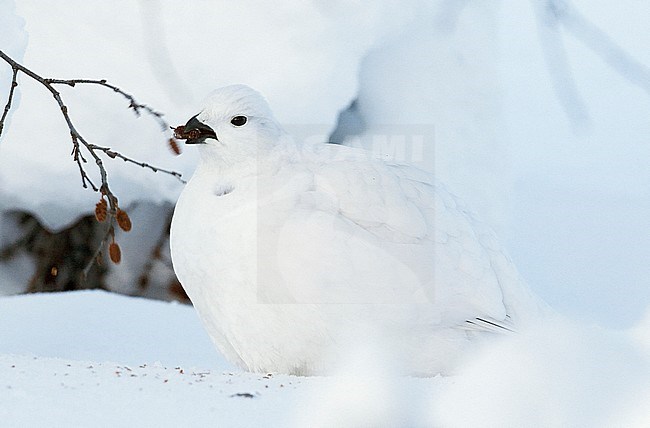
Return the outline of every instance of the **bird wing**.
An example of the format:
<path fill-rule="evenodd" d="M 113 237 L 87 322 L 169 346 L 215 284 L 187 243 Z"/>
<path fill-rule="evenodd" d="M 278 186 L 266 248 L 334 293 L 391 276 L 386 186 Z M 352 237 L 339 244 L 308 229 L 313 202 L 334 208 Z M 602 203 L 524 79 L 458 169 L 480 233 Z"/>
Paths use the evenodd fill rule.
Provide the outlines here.
<path fill-rule="evenodd" d="M 522 286 L 516 272 L 504 255 L 493 234 L 486 227 L 479 227 L 467 210 L 448 192 L 425 173 L 408 166 L 387 165 L 369 158 L 366 153 L 342 146 L 326 145 L 304 154 L 300 162 L 287 168 L 288 177 L 279 172 L 288 197 L 274 199 L 287 205 L 284 210 L 273 210 L 286 213 L 281 220 L 275 219 L 275 227 L 262 228 L 276 232 L 266 240 L 276 247 L 278 274 L 289 289 L 283 296 L 291 295 L 296 302 L 315 303 L 381 303 L 421 305 L 426 315 L 418 314 L 425 323 L 459 325 L 491 330 L 508 325 L 509 306 L 517 307 L 517 300 L 506 301 L 518 293 L 503 289 Z"/>

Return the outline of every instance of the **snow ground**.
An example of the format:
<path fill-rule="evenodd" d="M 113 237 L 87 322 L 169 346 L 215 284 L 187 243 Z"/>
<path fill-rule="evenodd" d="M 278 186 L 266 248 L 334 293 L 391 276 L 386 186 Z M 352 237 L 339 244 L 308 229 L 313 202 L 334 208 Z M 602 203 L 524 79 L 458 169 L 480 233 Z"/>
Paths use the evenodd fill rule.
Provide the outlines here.
<path fill-rule="evenodd" d="M 190 306 L 127 297 L 99 291 L 29 295 L 0 298 L 0 418 L 3 427 L 76 426 L 170 426 L 297 426 L 315 419 L 335 421 L 337 416 L 319 412 L 309 401 L 318 396 L 326 403 L 328 388 L 332 388 L 332 380 L 320 377 L 305 378 L 277 375 L 268 376 L 243 372 L 227 363 L 214 349 Z M 407 395 L 420 395 L 427 390 L 427 380 L 409 378 Z M 366 401 L 364 390 L 356 399 Z"/>
<path fill-rule="evenodd" d="M 547 324 L 519 336 L 500 340 L 471 359 L 455 376 L 423 379 L 393 376 L 377 355 L 362 355 L 346 363 L 339 373 L 331 377 L 300 377 L 246 373 L 230 365 L 215 351 L 190 306 L 122 296 L 100 291 L 0 297 L 0 419 L 3 427 L 64 426 L 68 427 L 193 426 L 253 427 L 262 426 L 545 426 L 647 426 L 650 416 L 645 407 L 650 396 L 650 348 L 642 348 L 650 336 L 649 321 L 631 333 L 579 326 L 565 320 L 550 320 Z"/>

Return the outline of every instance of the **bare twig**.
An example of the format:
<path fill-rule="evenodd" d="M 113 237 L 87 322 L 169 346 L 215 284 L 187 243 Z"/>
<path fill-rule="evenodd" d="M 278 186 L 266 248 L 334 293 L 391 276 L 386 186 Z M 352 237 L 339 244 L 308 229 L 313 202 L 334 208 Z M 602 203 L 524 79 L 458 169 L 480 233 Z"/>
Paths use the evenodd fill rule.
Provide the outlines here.
<path fill-rule="evenodd" d="M 0 254 L 0 260 L 7 260 L 14 256 L 16 252 L 22 248 L 28 247 L 32 245 L 35 238 L 42 230 L 42 227 L 35 221 L 31 222 L 29 216 L 24 214 L 17 224 L 27 229 L 24 235 L 20 238 L 1 249 Z"/>
<path fill-rule="evenodd" d="M 550 8 L 548 3 L 540 4 L 538 0 L 534 0 L 533 5 L 536 12 L 540 42 L 553 88 L 556 95 L 563 109 L 574 129 L 580 126 L 588 125 L 590 121 L 588 110 L 578 89 L 570 67 L 566 50 L 559 27 L 559 21 L 554 9 Z"/>
<path fill-rule="evenodd" d="M 159 171 L 173 176 L 182 181 L 180 173 L 152 166 L 148 164 L 139 162 L 106 148 L 91 144 L 77 131 L 68 113 L 68 108 L 64 103 L 59 92 L 55 89 L 54 84 L 66 84 L 73 87 L 78 83 L 95 84 L 107 87 L 120 94 L 129 100 L 131 108 L 139 115 L 141 109 L 155 117 L 166 131 L 169 126 L 162 118 L 162 114 L 153 110 L 148 106 L 139 103 L 129 94 L 103 80 L 74 79 L 68 80 L 44 78 L 18 63 L 0 50 L 0 57 L 8 63 L 16 73 L 20 71 L 42 84 L 53 96 L 59 106 L 65 121 L 70 131 L 73 148 L 72 155 L 79 168 L 83 187 L 87 188 L 89 184 L 93 190 L 98 191 L 107 196 L 112 214 L 117 210 L 117 199 L 109 187 L 106 171 L 102 160 L 96 152 L 100 151 L 113 158 L 118 157 L 124 160 L 150 169 L 155 172 Z M 101 186 L 97 187 L 89 178 L 83 166 L 87 161 L 80 152 L 82 144 L 98 166 L 101 179 Z"/>
<path fill-rule="evenodd" d="M 161 172 L 172 176 L 184 183 L 180 173 L 137 161 L 109 148 L 89 143 L 77 130 L 68 112 L 68 108 L 63 101 L 60 93 L 56 90 L 55 85 L 64 84 L 73 87 L 78 84 L 88 84 L 106 87 L 121 95 L 129 101 L 129 106 L 139 117 L 142 110 L 155 118 L 165 133 L 170 128 L 161 113 L 144 104 L 138 103 L 133 96 L 104 80 L 74 79 L 69 80 L 44 78 L 14 60 L 0 50 L 0 57 L 12 67 L 13 77 L 9 98 L 0 122 L 0 133 L 4 124 L 5 119 L 11 107 L 11 103 L 17 83 L 17 74 L 21 72 L 43 85 L 52 95 L 58 105 L 69 130 L 72 144 L 72 150 L 71 155 L 79 170 L 83 187 L 92 189 L 108 199 L 107 226 L 102 242 L 88 265 L 83 271 L 86 275 L 109 237 L 114 237 L 115 216 L 119 210 L 117 198 L 110 188 L 107 173 L 100 154 L 104 154 L 112 159 L 119 158 L 126 162 L 131 163 L 156 172 Z M 99 186 L 94 183 L 87 174 L 85 166 L 88 162 L 82 152 L 82 146 L 96 165 L 99 172 L 101 182 Z"/>
<path fill-rule="evenodd" d="M 52 95 L 59 106 L 60 110 L 69 129 L 73 146 L 73 158 L 79 167 L 82 180 L 82 184 L 85 189 L 89 182 L 95 191 L 99 190 L 104 194 L 108 197 L 111 210 L 117 210 L 117 199 L 110 189 L 108 184 L 106 172 L 101 159 L 90 146 L 90 145 L 80 134 L 76 129 L 68 113 L 68 108 L 64 103 L 58 91 L 45 79 L 27 68 L 16 62 L 1 51 L 0 52 L 0 57 L 8 63 L 9 63 L 13 70 L 18 70 L 22 72 L 43 85 Z M 90 183 L 87 175 L 83 167 L 80 152 L 80 143 L 85 146 L 90 154 L 94 159 L 99 169 L 102 184 L 100 190 L 94 184 Z"/>
<path fill-rule="evenodd" d="M 51 84 L 64 84 L 73 87 L 77 84 L 93 84 L 102 86 L 108 88 L 121 95 L 129 101 L 129 108 L 132 109 L 137 116 L 141 115 L 140 110 L 144 110 L 156 119 L 159 123 L 163 131 L 165 131 L 169 128 L 169 124 L 163 119 L 163 114 L 154 110 L 150 107 L 144 104 L 138 103 L 133 96 L 125 92 L 116 86 L 109 84 L 106 80 L 80 79 L 71 79 L 67 80 L 61 79 L 44 79 Z"/>
<path fill-rule="evenodd" d="M 607 33 L 584 17 L 579 11 L 574 8 L 569 0 L 543 0 L 550 15 L 561 24 L 586 46 L 599 56 L 606 63 L 626 79 L 650 94 L 650 68 L 634 58 L 610 37 Z"/>
<path fill-rule="evenodd" d="M 89 260 L 82 272 L 83 278 L 87 278 L 90 271 L 95 263 L 99 263 L 98 261 L 102 253 L 102 249 L 105 245 L 109 238 L 114 236 L 114 217 L 111 217 L 111 219 L 108 223 L 104 234 L 99 245 L 97 247 L 93 255 Z"/>
<path fill-rule="evenodd" d="M 0 120 L 0 137 L 2 134 L 5 120 L 11 108 L 13 98 L 16 86 L 18 85 L 17 80 L 18 69 L 13 68 L 13 74 L 12 79 L 11 86 L 7 102 L 4 108 L 4 111 Z"/>
<path fill-rule="evenodd" d="M 128 163 L 132 163 L 141 167 L 149 169 L 155 172 L 159 171 L 173 176 L 180 180 L 181 182 L 185 183 L 185 180 L 181 179 L 181 174 L 177 172 L 161 168 L 148 164 L 149 163 L 140 162 L 125 156 L 118 152 L 116 152 L 107 147 L 97 146 L 99 145 L 91 145 L 93 149 L 104 152 L 108 157 L 113 158 L 118 158 Z"/>
<path fill-rule="evenodd" d="M 169 239 L 170 230 L 173 212 L 171 211 L 167 215 L 167 220 L 164 225 L 155 244 L 152 249 L 149 257 L 143 267 L 142 272 L 138 280 L 139 288 L 139 294 L 143 294 L 148 286 L 152 270 L 156 261 L 163 261 L 163 248 Z"/>

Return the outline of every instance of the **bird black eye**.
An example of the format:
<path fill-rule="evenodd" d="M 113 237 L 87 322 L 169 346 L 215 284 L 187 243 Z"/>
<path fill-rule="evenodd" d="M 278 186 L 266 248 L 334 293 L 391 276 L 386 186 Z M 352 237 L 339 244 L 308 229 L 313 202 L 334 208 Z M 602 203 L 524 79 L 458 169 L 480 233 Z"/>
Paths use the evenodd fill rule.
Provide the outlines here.
<path fill-rule="evenodd" d="M 247 118 L 248 117 L 239 115 L 240 116 L 235 116 L 230 120 L 231 124 L 235 126 L 240 127 L 246 124 L 247 122 Z"/>

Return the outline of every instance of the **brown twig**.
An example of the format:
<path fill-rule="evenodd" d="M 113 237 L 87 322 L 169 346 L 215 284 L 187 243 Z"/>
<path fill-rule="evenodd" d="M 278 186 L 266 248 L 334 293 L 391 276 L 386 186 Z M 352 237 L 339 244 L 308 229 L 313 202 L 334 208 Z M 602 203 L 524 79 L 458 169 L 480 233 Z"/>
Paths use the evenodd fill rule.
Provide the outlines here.
<path fill-rule="evenodd" d="M 59 107 L 70 132 L 73 147 L 72 155 L 79 168 L 83 187 L 87 188 L 89 184 L 94 191 L 98 191 L 107 196 L 111 214 L 115 213 L 117 209 L 117 198 L 110 189 L 105 168 L 102 160 L 96 151 L 102 152 L 112 158 L 119 157 L 124 160 L 150 169 L 155 172 L 159 171 L 173 176 L 182 181 L 180 173 L 170 171 L 139 162 L 106 148 L 91 144 L 77 131 L 68 113 L 68 108 L 64 103 L 59 92 L 55 89 L 54 84 L 66 84 L 72 86 L 78 83 L 98 84 L 110 88 L 130 101 L 130 106 L 138 115 L 141 109 L 153 115 L 167 131 L 168 125 L 162 118 L 162 114 L 143 104 L 137 103 L 132 96 L 103 80 L 97 80 L 75 79 L 71 80 L 51 79 L 44 78 L 22 65 L 18 63 L 0 50 L 0 57 L 11 66 L 15 74 L 20 71 L 43 85 L 53 96 Z M 81 152 L 82 144 L 94 160 L 100 173 L 101 184 L 98 188 L 89 178 L 83 166 L 87 162 Z"/>
<path fill-rule="evenodd" d="M 17 80 L 18 69 L 13 68 L 13 74 L 12 79 L 11 86 L 7 102 L 4 108 L 3 116 L 0 119 L 0 137 L 2 134 L 5 120 L 11 108 L 13 96 L 14 96 L 15 89 L 18 85 Z"/>
<path fill-rule="evenodd" d="M 89 143 L 77 130 L 68 112 L 68 108 L 63 101 L 61 95 L 54 86 L 62 83 L 73 87 L 78 84 L 93 84 L 108 88 L 121 95 L 129 101 L 129 108 L 133 110 L 138 117 L 143 111 L 155 118 L 166 133 L 169 128 L 168 124 L 163 118 L 163 114 L 144 104 L 138 103 L 133 96 L 104 80 L 78 79 L 69 80 L 44 78 L 17 62 L 0 50 L 0 57 L 11 66 L 13 73 L 12 85 L 9 94 L 9 98 L 0 121 L 0 134 L 11 106 L 15 88 L 17 84 L 17 74 L 21 72 L 43 85 L 52 95 L 58 105 L 69 130 L 72 144 L 71 156 L 78 167 L 84 189 L 90 187 L 95 191 L 102 193 L 102 198 L 106 197 L 108 201 L 107 215 L 108 219 L 106 230 L 101 243 L 88 265 L 83 271 L 86 276 L 108 238 L 114 236 L 115 216 L 119 210 L 117 198 L 110 188 L 107 173 L 100 155 L 102 153 L 112 159 L 119 158 L 126 162 L 131 163 L 156 172 L 161 172 L 172 176 L 185 183 L 180 173 L 137 161 L 109 148 Z M 82 152 L 82 146 L 96 165 L 99 172 L 101 183 L 99 187 L 91 180 L 84 166 L 88 161 Z"/>
<path fill-rule="evenodd" d="M 86 278 L 91 270 L 95 263 L 100 263 L 98 260 L 101 256 L 103 248 L 110 237 L 114 237 L 114 216 L 111 216 L 110 220 L 107 225 L 106 230 L 102 238 L 93 255 L 89 260 L 82 272 L 83 277 Z"/>
<path fill-rule="evenodd" d="M 118 152 L 111 150 L 111 148 L 94 145 L 91 145 L 93 149 L 104 152 L 108 157 L 113 158 L 117 158 L 121 159 L 125 162 L 134 164 L 144 168 L 151 169 L 154 173 L 159 171 L 173 176 L 180 180 L 181 182 L 186 183 L 181 177 L 182 177 L 180 173 L 173 171 L 157 167 L 144 162 L 140 162 L 125 156 Z"/>
<path fill-rule="evenodd" d="M 72 156 L 79 167 L 82 181 L 83 188 L 87 188 L 89 183 L 95 192 L 100 190 L 90 181 L 83 167 L 82 163 L 86 162 L 80 152 L 80 143 L 84 145 L 97 164 L 100 174 L 102 183 L 101 188 L 102 193 L 108 197 L 111 210 L 117 210 L 117 199 L 110 189 L 108 184 L 106 172 L 101 159 L 95 152 L 90 145 L 76 129 L 68 113 L 68 108 L 64 103 L 58 91 L 45 79 L 7 56 L 4 52 L 0 51 L 0 57 L 7 62 L 14 69 L 22 72 L 43 85 L 52 95 L 59 106 L 60 110 L 69 129 L 73 146 Z"/>
<path fill-rule="evenodd" d="M 44 79 L 51 84 L 63 84 L 74 87 L 78 84 L 90 84 L 99 85 L 108 88 L 121 95 L 129 101 L 129 108 L 133 110 L 138 117 L 141 115 L 140 110 L 144 110 L 158 121 L 164 131 L 168 129 L 169 125 L 163 118 L 163 114 L 156 111 L 147 105 L 140 103 L 138 103 L 132 95 L 125 92 L 116 86 L 109 84 L 106 80 L 82 79 L 71 79 L 67 80 L 61 79 Z"/>
<path fill-rule="evenodd" d="M 173 212 L 171 211 L 167 215 L 167 220 L 161 231 L 157 240 L 150 253 L 150 255 L 147 261 L 143 266 L 141 274 L 138 279 L 139 289 L 139 293 L 143 294 L 148 286 L 152 270 L 156 261 L 163 261 L 163 248 L 168 241 Z"/>

